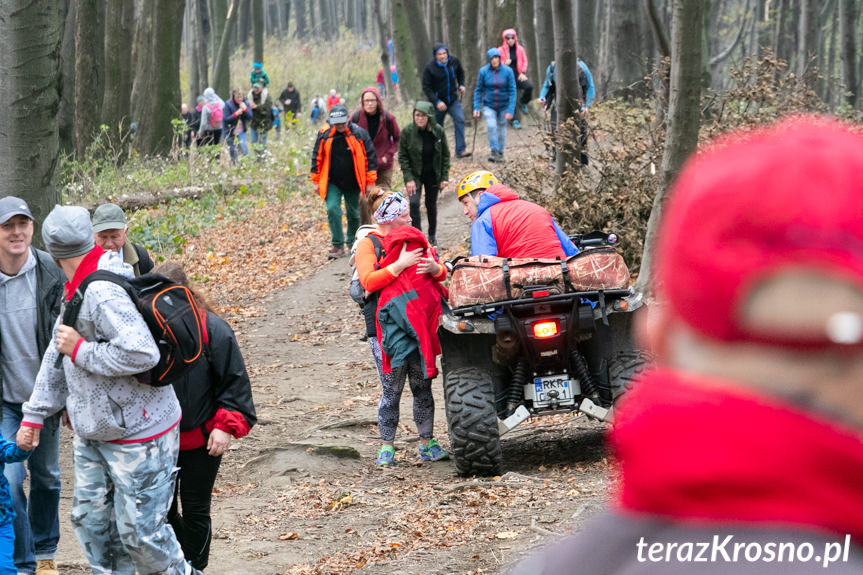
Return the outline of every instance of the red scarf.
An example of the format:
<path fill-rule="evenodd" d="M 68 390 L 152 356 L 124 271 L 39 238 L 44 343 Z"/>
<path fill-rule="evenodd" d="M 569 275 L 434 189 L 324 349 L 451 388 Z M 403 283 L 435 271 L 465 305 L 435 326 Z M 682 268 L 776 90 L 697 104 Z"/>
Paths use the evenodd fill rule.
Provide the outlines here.
<path fill-rule="evenodd" d="M 97 270 L 98 262 L 101 257 L 105 252 L 99 245 L 95 245 L 93 249 L 82 259 L 72 278 L 71 282 L 67 281 L 64 285 L 65 289 L 65 300 L 68 301 L 72 299 L 72 297 L 82 282 L 89 274 Z"/>
<path fill-rule="evenodd" d="M 843 535 L 849 533 L 857 543 L 863 542 L 863 432 L 844 427 L 783 401 L 751 390 L 729 389 L 729 383 L 702 376 L 683 375 L 659 369 L 647 375 L 623 403 L 610 439 L 625 476 L 617 498 L 622 509 L 710 524 L 734 522 L 804 525 Z"/>

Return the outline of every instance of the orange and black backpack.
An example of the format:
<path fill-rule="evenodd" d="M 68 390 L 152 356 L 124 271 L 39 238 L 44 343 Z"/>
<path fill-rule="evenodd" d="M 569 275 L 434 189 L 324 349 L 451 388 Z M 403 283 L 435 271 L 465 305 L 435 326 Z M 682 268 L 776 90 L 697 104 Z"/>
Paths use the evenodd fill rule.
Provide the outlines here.
<path fill-rule="evenodd" d="M 63 324 L 74 327 L 87 288 L 93 281 L 107 281 L 117 284 L 127 292 L 141 314 L 159 348 L 160 356 L 159 363 L 148 372 L 136 376 L 140 382 L 159 387 L 169 384 L 192 368 L 206 353 L 208 341 L 204 314 L 200 310 L 194 295 L 188 288 L 157 274 L 149 273 L 130 279 L 106 270 L 97 270 L 86 277 L 66 306 L 63 317 Z"/>

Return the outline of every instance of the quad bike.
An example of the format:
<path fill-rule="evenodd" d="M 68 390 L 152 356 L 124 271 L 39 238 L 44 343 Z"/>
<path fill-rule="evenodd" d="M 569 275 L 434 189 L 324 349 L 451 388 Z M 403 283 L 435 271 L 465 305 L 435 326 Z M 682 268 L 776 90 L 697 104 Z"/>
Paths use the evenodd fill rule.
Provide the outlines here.
<path fill-rule="evenodd" d="M 649 355 L 635 348 L 632 335 L 634 313 L 642 307 L 642 296 L 631 288 L 578 291 L 551 289 L 546 285 L 525 285 L 517 298 L 450 309 L 443 314 L 438 332 L 441 344 L 446 411 L 452 456 L 458 473 L 462 475 L 495 475 L 500 473 L 503 458 L 500 437 L 529 417 L 568 412 L 580 412 L 599 420 L 611 422 L 614 402 L 630 385 L 635 375 L 649 364 Z M 596 232 L 571 237 L 586 257 L 594 250 L 609 250 L 618 238 L 613 234 Z"/>

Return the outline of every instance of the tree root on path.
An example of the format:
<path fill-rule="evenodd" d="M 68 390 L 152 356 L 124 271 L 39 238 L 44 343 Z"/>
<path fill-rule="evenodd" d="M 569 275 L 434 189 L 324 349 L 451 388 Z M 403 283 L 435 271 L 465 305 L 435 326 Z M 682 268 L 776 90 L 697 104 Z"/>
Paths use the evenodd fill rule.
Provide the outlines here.
<path fill-rule="evenodd" d="M 513 472 L 507 472 L 497 480 L 477 480 L 447 485 L 434 485 L 433 489 L 449 492 L 479 487 L 511 486 L 528 481 L 533 482 L 544 482 L 545 479 L 523 475 Z"/>
<path fill-rule="evenodd" d="M 354 418 L 326 423 L 308 429 L 303 432 L 303 436 L 307 437 L 316 432 L 325 429 L 330 429 L 341 428 L 373 424 L 377 424 L 377 417 L 363 417 L 359 418 Z"/>

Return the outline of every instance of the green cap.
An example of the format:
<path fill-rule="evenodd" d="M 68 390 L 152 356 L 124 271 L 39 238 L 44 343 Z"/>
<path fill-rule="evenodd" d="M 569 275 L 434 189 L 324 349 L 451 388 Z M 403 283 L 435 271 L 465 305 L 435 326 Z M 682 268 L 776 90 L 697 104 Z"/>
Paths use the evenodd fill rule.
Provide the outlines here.
<path fill-rule="evenodd" d="M 125 229 L 126 225 L 126 219 L 123 210 L 115 204 L 107 203 L 98 207 L 93 214 L 92 223 L 93 232 L 95 233 L 110 229 Z"/>

